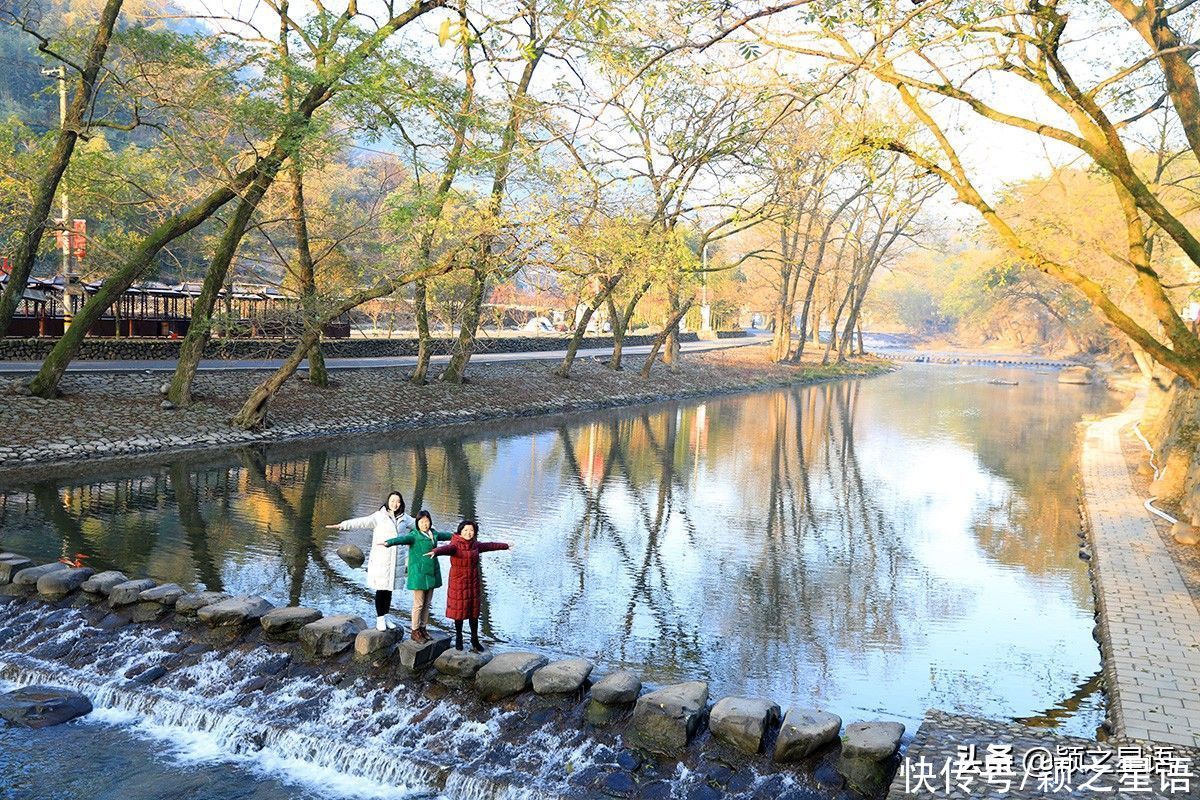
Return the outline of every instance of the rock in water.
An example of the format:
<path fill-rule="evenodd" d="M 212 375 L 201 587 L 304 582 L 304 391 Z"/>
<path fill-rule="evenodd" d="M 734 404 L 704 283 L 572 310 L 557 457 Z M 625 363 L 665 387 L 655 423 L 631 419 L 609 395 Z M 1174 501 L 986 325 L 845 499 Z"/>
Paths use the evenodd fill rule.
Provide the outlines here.
<path fill-rule="evenodd" d="M 846 758 L 859 758 L 875 761 L 885 761 L 897 752 L 904 732 L 904 726 L 896 722 L 860 722 L 847 725 L 842 754 Z"/>
<path fill-rule="evenodd" d="M 60 562 L 55 562 L 46 564 L 24 568 L 14 574 L 11 581 L 13 588 L 22 593 L 30 594 L 36 591 L 37 581 L 43 576 L 52 572 L 68 569 L 67 565 Z"/>
<path fill-rule="evenodd" d="M 203 591 L 183 595 L 176 601 L 175 606 L 176 613 L 183 616 L 195 616 L 203 608 L 230 599 L 230 595 L 220 592 Z"/>
<path fill-rule="evenodd" d="M 768 729 L 779 723 L 780 707 L 771 701 L 762 698 L 744 697 L 725 697 L 718 701 L 710 712 L 709 727 L 715 737 L 748 754 L 757 754 L 762 748 L 763 741 Z"/>
<path fill-rule="evenodd" d="M 156 582 L 150 579 L 129 580 L 111 588 L 109 595 L 110 606 L 116 607 L 130 605 L 139 601 L 141 593 L 156 586 Z"/>
<path fill-rule="evenodd" d="M 430 634 L 431 640 L 421 643 L 408 639 L 400 643 L 397 647 L 397 652 L 401 665 L 412 672 L 422 672 L 431 666 L 439 656 L 450 648 L 450 637 L 445 634 Z"/>
<path fill-rule="evenodd" d="M 34 565 L 31 560 L 13 553 L 4 553 L 0 558 L 0 585 L 5 585 L 11 582 L 16 573 Z"/>
<path fill-rule="evenodd" d="M 139 596 L 140 602 L 151 602 L 159 604 L 167 608 L 173 608 L 178 600 L 187 593 L 179 584 L 167 583 L 141 592 Z"/>
<path fill-rule="evenodd" d="M 40 577 L 36 584 L 39 595 L 46 600 L 55 601 L 60 600 L 80 588 L 84 582 L 94 574 L 94 570 L 84 567 L 52 571 Z"/>
<path fill-rule="evenodd" d="M 275 607 L 263 597 L 252 596 L 235 596 L 200 609 L 197 613 L 199 620 L 213 627 L 232 627 L 256 622 Z"/>
<path fill-rule="evenodd" d="M 799 707 L 788 708 L 777 739 L 774 754 L 774 761 L 782 763 L 795 762 L 812 755 L 837 740 L 842 722 L 840 716 L 815 709 Z"/>
<path fill-rule="evenodd" d="M 122 572 L 109 570 L 95 574 L 83 583 L 81 587 L 83 591 L 93 594 L 108 596 L 114 587 L 128 581 L 128 577 Z"/>
<path fill-rule="evenodd" d="M 533 673 L 547 663 L 547 659 L 539 654 L 527 652 L 508 652 L 494 657 L 476 673 L 475 680 L 476 689 L 485 700 L 497 700 L 516 695 L 530 687 Z"/>
<path fill-rule="evenodd" d="M 356 657 L 362 660 L 379 661 L 389 656 L 400 637 L 401 633 L 397 630 L 390 630 L 380 631 L 373 628 L 369 628 L 359 632 L 355 639 L 354 645 Z"/>
<path fill-rule="evenodd" d="M 448 649 L 435 658 L 433 664 L 434 668 L 443 675 L 463 679 L 472 679 L 481 668 L 490 661 L 492 656 L 489 652 L 477 653 L 467 650 Z"/>
<path fill-rule="evenodd" d="M 637 701 L 633 716 L 633 729 L 635 738 L 649 750 L 666 755 L 671 755 L 683 750 L 700 727 L 708 699 L 708 683 L 701 681 L 693 681 L 667 686 L 642 696 Z"/>
<path fill-rule="evenodd" d="M 354 568 L 361 567 L 365 560 L 364 552 L 358 546 L 351 544 L 344 544 L 337 548 L 336 553 L 345 563 Z"/>
<path fill-rule="evenodd" d="M 273 639 L 284 640 L 294 640 L 298 637 L 300 629 L 306 625 L 319 620 L 323 617 L 322 612 L 316 609 L 301 607 L 285 607 L 273 609 L 261 617 L 260 624 L 266 634 Z"/>
<path fill-rule="evenodd" d="M 835 767 L 845 778 L 850 787 L 863 794 L 872 795 L 880 793 L 885 787 L 893 769 L 891 762 L 899 747 L 904 729 L 903 724 L 892 722 L 859 722 L 847 726 L 840 758 Z"/>
<path fill-rule="evenodd" d="M 591 689 L 591 696 L 593 700 L 608 705 L 620 705 L 631 704 L 636 701 L 641 690 L 642 684 L 639 677 L 633 672 L 623 670 L 609 674 L 596 683 Z"/>
<path fill-rule="evenodd" d="M 315 657 L 328 657 L 338 654 L 352 646 L 358 633 L 366 628 L 366 622 L 360 617 L 349 615 L 334 615 L 307 624 L 300 628 L 299 638 L 307 653 Z"/>
<path fill-rule="evenodd" d="M 36 729 L 60 724 L 90 713 L 93 707 L 89 699 L 80 693 L 67 689 L 44 686 L 29 686 L 0 695 L 0 717 L 15 725 Z"/>
<path fill-rule="evenodd" d="M 532 685 L 534 692 L 540 695 L 573 693 L 580 690 L 593 669 L 592 663 L 584 659 L 572 658 L 553 662 L 537 670 L 532 677 Z"/>

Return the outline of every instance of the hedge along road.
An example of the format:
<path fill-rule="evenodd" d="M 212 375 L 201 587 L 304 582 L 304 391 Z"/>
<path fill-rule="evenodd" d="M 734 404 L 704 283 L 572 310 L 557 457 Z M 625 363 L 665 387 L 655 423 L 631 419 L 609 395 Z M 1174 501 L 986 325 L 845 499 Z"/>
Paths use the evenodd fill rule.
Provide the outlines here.
<path fill-rule="evenodd" d="M 174 371 L 178 359 L 154 359 L 150 360 L 115 360 L 73 361 L 68 368 L 68 372 L 84 373 L 150 371 Z M 397 356 L 393 357 L 326 358 L 326 368 L 332 370 L 414 366 L 417 360 L 416 356 Z M 273 370 L 283 364 L 283 359 L 249 359 L 239 360 L 203 359 L 199 367 L 200 371 Z M 472 363 L 487 363 L 538 360 L 561 360 L 566 354 L 566 348 L 560 350 L 505 353 L 478 353 L 472 356 Z M 683 352 L 696 352 L 759 344 L 765 341 L 758 336 L 727 340 L 683 342 L 679 346 Z M 0 374 L 18 374 L 35 373 L 41 366 L 41 361 L 0 361 Z M 612 347 L 596 348 L 581 348 L 576 355 L 577 359 L 610 356 Z M 651 345 L 635 345 L 623 348 L 624 355 L 628 356 L 649 354 Z M 430 363 L 439 364 L 449 361 L 449 355 L 434 355 Z M 300 369 L 308 368 L 305 360 Z"/>

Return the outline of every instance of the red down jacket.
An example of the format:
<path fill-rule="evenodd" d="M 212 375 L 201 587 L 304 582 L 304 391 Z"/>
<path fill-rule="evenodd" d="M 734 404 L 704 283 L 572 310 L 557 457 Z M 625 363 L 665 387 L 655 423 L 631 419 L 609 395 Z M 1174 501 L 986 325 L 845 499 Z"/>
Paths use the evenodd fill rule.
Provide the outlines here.
<path fill-rule="evenodd" d="M 452 537 L 450 544 L 439 546 L 432 551 L 435 556 L 450 556 L 446 614 L 449 619 L 456 620 L 474 619 L 480 617 L 480 604 L 482 592 L 480 554 L 484 552 L 509 549 L 509 544 L 498 542 L 479 542 L 477 538 L 468 540 L 455 533 Z"/>

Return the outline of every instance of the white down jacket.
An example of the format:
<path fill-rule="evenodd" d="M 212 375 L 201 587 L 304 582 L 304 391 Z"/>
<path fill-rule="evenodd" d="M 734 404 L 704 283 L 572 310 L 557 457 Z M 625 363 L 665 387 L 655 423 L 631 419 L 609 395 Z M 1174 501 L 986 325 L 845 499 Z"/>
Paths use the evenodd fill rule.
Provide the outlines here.
<path fill-rule="evenodd" d="M 378 591 L 393 591 L 403 587 L 398 586 L 398 578 L 403 576 L 403 570 L 397 570 L 397 561 L 402 549 L 398 547 L 389 548 L 384 544 L 387 540 L 410 532 L 415 526 L 415 520 L 405 512 L 395 518 L 386 508 L 381 507 L 378 511 L 368 516 L 346 520 L 338 524 L 339 530 L 369 529 L 373 530 L 371 547 L 368 555 L 367 572 L 369 588 Z"/>

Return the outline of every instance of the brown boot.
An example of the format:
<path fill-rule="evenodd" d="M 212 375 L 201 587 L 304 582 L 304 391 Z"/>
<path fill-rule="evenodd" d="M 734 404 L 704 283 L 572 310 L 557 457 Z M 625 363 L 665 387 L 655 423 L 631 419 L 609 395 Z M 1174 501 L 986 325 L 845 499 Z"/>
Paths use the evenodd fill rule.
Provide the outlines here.
<path fill-rule="evenodd" d="M 410 636 L 411 640 L 415 642 L 421 643 L 423 641 L 422 638 L 421 631 L 418 627 L 417 629 L 412 629 Z"/>

